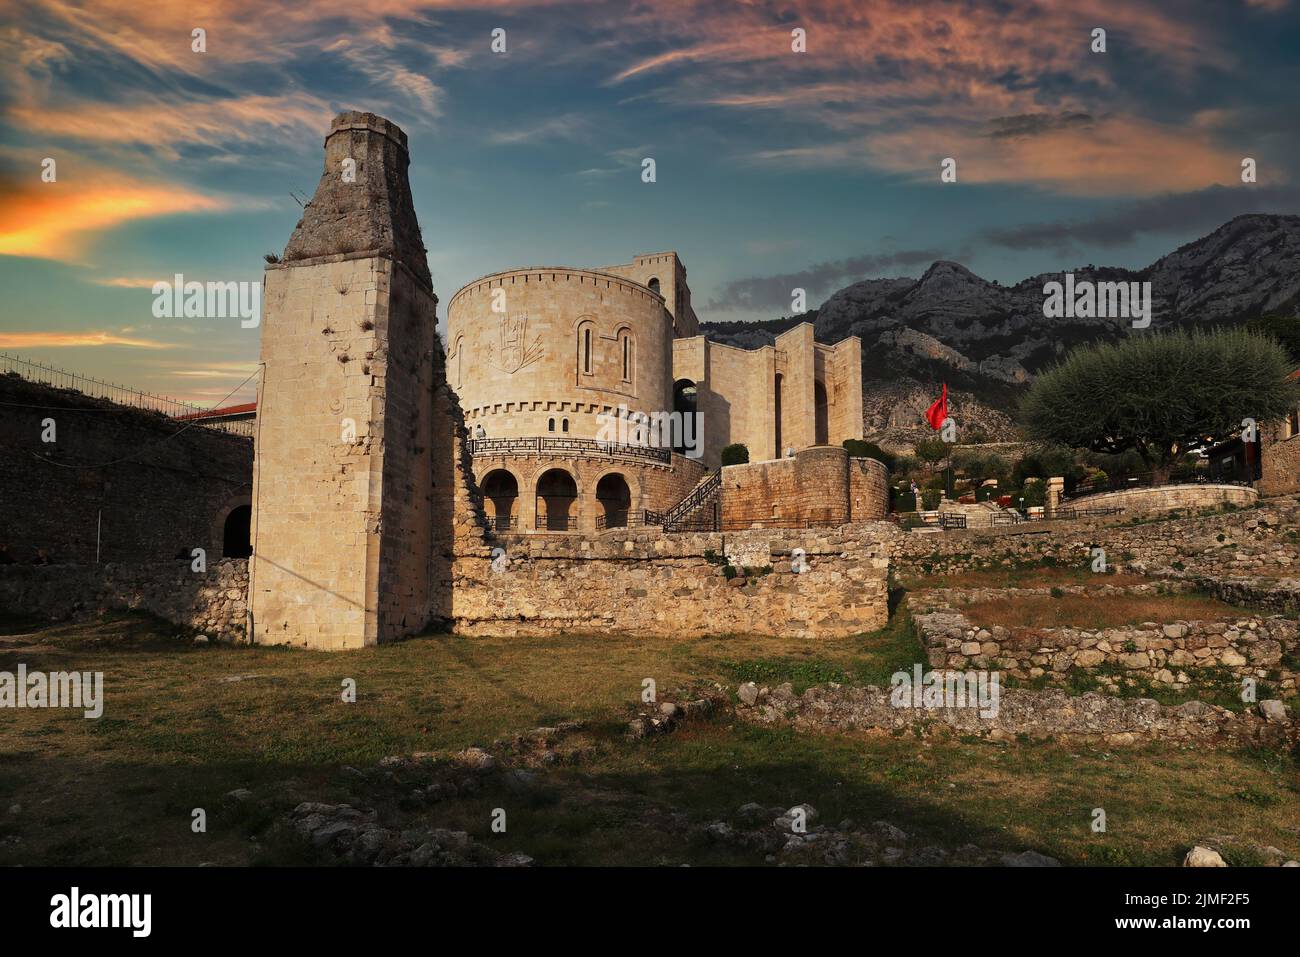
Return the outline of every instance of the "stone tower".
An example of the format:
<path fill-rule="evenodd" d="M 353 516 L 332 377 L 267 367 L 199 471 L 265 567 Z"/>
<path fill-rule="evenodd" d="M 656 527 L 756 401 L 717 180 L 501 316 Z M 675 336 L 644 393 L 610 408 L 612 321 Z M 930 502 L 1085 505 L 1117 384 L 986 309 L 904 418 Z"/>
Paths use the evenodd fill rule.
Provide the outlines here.
<path fill-rule="evenodd" d="M 345 112 L 336 117 L 325 140 L 325 169 L 281 260 L 266 269 L 254 473 L 250 599 L 254 642 L 339 650 L 371 645 L 419 631 L 429 622 L 434 607 L 435 574 L 434 451 L 447 443 L 434 424 L 434 388 L 442 378 L 442 354 L 435 330 L 437 304 L 409 188 L 407 135 L 393 123 L 371 113 Z"/>

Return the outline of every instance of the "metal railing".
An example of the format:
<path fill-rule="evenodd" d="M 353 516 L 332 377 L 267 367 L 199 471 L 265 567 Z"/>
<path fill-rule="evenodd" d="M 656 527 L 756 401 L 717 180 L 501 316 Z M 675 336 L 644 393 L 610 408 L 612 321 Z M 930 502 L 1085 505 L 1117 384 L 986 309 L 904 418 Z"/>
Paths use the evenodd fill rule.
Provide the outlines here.
<path fill-rule="evenodd" d="M 630 510 L 599 514 L 596 518 L 596 529 L 600 530 L 654 526 L 662 524 L 662 514 L 648 510 Z"/>
<path fill-rule="evenodd" d="M 664 514 L 663 525 L 666 531 L 682 530 L 682 523 L 711 498 L 716 498 L 720 486 L 721 472 L 714 472 L 705 477 L 691 492 Z M 713 521 L 713 529 L 717 527 L 717 510 L 715 506 Z"/>
<path fill-rule="evenodd" d="M 25 380 L 77 392 L 89 397 L 105 399 L 119 405 L 155 411 L 174 419 L 209 414 L 212 410 L 166 396 L 141 391 L 6 354 L 0 353 L 0 374 L 14 374 Z M 253 436 L 254 424 L 251 420 L 237 421 L 207 421 L 203 418 L 193 418 L 186 421 L 207 428 L 212 428 L 243 436 Z"/>
<path fill-rule="evenodd" d="M 539 437 L 470 439 L 465 445 L 472 456 L 515 455 L 528 455 L 595 456 L 626 460 L 646 460 L 667 464 L 671 464 L 671 450 L 651 446 L 625 445 L 586 439 L 565 438 Z"/>

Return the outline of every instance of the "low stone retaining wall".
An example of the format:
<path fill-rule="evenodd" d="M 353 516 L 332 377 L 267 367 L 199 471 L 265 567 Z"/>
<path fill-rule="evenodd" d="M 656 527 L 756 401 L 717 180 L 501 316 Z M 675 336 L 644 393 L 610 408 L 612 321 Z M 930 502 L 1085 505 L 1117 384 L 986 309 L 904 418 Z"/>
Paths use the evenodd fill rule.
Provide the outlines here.
<path fill-rule="evenodd" d="M 1250 677 L 1284 697 L 1296 695 L 1298 673 L 1296 657 L 1300 624 L 1290 619 L 1253 617 L 1231 622 L 1180 621 L 1169 624 L 1095 630 L 1064 628 L 1009 630 L 1001 626 L 978 628 L 957 611 L 936 611 L 913 617 L 931 666 L 958 670 L 995 668 L 1020 679 L 1046 678 L 1062 682 L 1076 669 L 1095 677 L 1104 687 L 1118 691 L 1138 678 L 1179 691 L 1203 686 L 1209 679 L 1202 674 L 1206 669 L 1221 669 L 1238 679 Z"/>
<path fill-rule="evenodd" d="M 1292 497 L 1267 501 L 1254 509 L 1215 515 L 1153 521 L 1137 525 L 1118 525 L 1101 520 L 1031 523 L 992 529 L 964 530 L 925 535 L 906 534 L 899 539 L 895 556 L 899 575 L 959 574 L 964 571 L 1043 564 L 1087 568 L 1093 560 L 1092 548 L 1103 547 L 1109 568 L 1141 574 L 1234 577 L 1279 573 L 1300 564 L 1300 501 Z"/>
<path fill-rule="evenodd" d="M 878 522 L 808 530 L 750 530 L 727 533 L 665 535 L 658 529 L 590 540 L 566 537 L 534 536 L 501 541 L 493 558 L 461 557 L 456 560 L 453 593 L 453 628 L 461 634 L 505 636 L 545 634 L 560 631 L 683 637 L 730 633 L 788 636 L 792 638 L 844 637 L 884 627 L 888 619 L 888 559 L 897 530 L 890 523 Z M 728 577 L 728 561 L 735 577 Z"/>
<path fill-rule="evenodd" d="M 145 610 L 173 623 L 200 630 L 214 641 L 246 641 L 248 562 L 243 559 L 225 559 L 209 564 L 204 574 L 192 572 L 189 559 L 164 562 L 91 565 L 0 565 L 0 608 L 10 614 L 57 620 L 91 617 L 112 609 Z"/>
<path fill-rule="evenodd" d="M 1021 735 L 1065 737 L 1097 741 L 1113 746 L 1137 744 L 1154 739 L 1182 740 L 1199 746 L 1248 745 L 1293 746 L 1300 738 L 1300 726 L 1291 710 L 1278 701 L 1268 701 L 1240 714 L 1195 700 L 1170 708 L 1150 699 L 1118 698 L 1094 693 L 1072 696 L 1061 690 L 1002 689 L 996 715 L 985 717 L 976 707 L 920 709 L 893 706 L 890 689 L 829 684 L 810 688 L 798 696 L 788 683 L 771 690 L 742 686 L 737 714 L 746 719 L 767 724 L 789 722 L 802 730 L 866 730 L 893 733 L 908 730 L 926 734 L 936 727 L 960 734 L 973 734 L 1001 741 Z"/>
<path fill-rule="evenodd" d="M 1300 612 L 1300 578 L 1271 580 L 1265 579 L 1223 579 L 1206 578 L 1195 581 L 1196 587 L 1209 593 L 1223 601 L 1233 604 L 1246 605 L 1289 613 Z"/>
<path fill-rule="evenodd" d="M 1252 487 L 1228 484 L 1186 484 L 1141 488 L 1135 488 L 1084 496 L 1063 502 L 1062 507 L 1075 509 L 1122 508 L 1125 516 L 1149 515 L 1179 510 L 1213 508 L 1228 505 L 1247 507 L 1254 505 L 1258 499 L 1258 493 Z"/>
<path fill-rule="evenodd" d="M 948 588 L 918 591 L 909 595 L 909 604 L 915 611 L 948 610 L 963 605 L 999 600 L 1009 600 L 1058 596 L 1084 596 L 1099 598 L 1133 595 L 1165 595 L 1193 593 L 1199 589 L 1194 581 L 1172 580 L 1124 585 L 1101 584 L 1093 585 L 1073 585 L 1067 584 L 1037 587 L 997 587 Z M 1098 575 L 1098 579 L 1103 583 L 1106 576 Z"/>

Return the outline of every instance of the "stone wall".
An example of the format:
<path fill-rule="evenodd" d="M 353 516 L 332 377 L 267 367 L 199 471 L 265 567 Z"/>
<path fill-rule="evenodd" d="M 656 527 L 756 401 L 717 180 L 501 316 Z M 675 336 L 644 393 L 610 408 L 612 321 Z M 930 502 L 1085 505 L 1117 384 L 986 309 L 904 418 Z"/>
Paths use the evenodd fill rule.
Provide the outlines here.
<path fill-rule="evenodd" d="M 0 542 L 16 562 L 29 562 L 40 548 L 55 564 L 95 562 L 98 533 L 102 561 L 162 561 L 202 547 L 211 561 L 222 557 L 224 521 L 235 508 L 249 505 L 252 469 L 252 440 L 199 425 L 187 428 L 161 413 L 127 407 L 73 391 L 28 381 L 12 375 L 0 375 Z M 46 419 L 53 420 L 55 443 L 42 442 Z"/>
<path fill-rule="evenodd" d="M 978 569 L 1047 563 L 1085 568 L 1093 561 L 1092 548 L 1104 547 L 1108 565 L 1120 570 L 1173 576 L 1243 577 L 1262 574 L 1275 575 L 1300 563 L 1300 500 L 1290 497 L 1269 500 L 1253 509 L 1215 515 L 1163 520 L 1134 525 L 1105 520 L 1030 523 L 989 529 L 950 530 L 939 534 L 909 534 L 898 540 L 898 574 L 905 576 L 959 572 Z"/>
<path fill-rule="evenodd" d="M 1284 703 L 1273 701 L 1241 713 L 1197 701 L 1166 707 L 1151 699 L 1118 698 L 1090 692 L 1076 697 L 1060 690 L 1001 689 L 998 713 L 986 717 L 972 707 L 910 708 L 892 706 L 890 688 L 825 685 L 812 687 L 797 696 L 788 683 L 769 690 L 742 686 L 737 714 L 744 719 L 765 723 L 791 723 L 798 728 L 816 730 L 857 730 L 896 734 L 910 729 L 922 737 L 939 729 L 951 733 L 979 735 L 994 740 L 1009 740 L 1021 735 L 1040 738 L 1059 737 L 1118 746 L 1142 744 L 1154 739 L 1181 740 L 1197 747 L 1294 746 L 1300 739 L 1300 725 Z"/>
<path fill-rule="evenodd" d="M 687 637 L 734 632 L 804 638 L 844 637 L 881 628 L 888 618 L 888 554 L 895 529 L 887 523 L 869 523 L 824 530 L 781 530 L 702 534 L 664 534 L 656 530 L 605 536 L 595 541 L 566 536 L 524 537 L 499 542 L 495 568 L 490 554 L 458 557 L 455 564 L 452 625 L 458 633 L 474 635 L 535 635 L 561 631 Z M 728 578 L 723 566 L 728 555 L 741 556 L 733 559 L 749 565 L 752 574 Z M 794 550 L 802 548 L 807 571 L 792 572 Z"/>
<path fill-rule="evenodd" d="M 1226 505 L 1249 507 L 1257 501 L 1259 493 L 1251 487 L 1226 484 L 1187 484 L 1129 489 L 1090 495 L 1064 501 L 1062 507 L 1080 509 L 1120 508 L 1126 517 L 1150 515 L 1179 510 L 1216 508 Z"/>
<path fill-rule="evenodd" d="M 0 608 L 8 613 L 58 620 L 90 617 L 106 611 L 123 609 L 147 611 L 176 624 L 201 631 L 214 641 L 246 641 L 248 560 L 227 559 L 208 564 L 205 573 L 195 573 L 189 560 L 149 563 L 113 563 L 102 565 L 56 566 L 0 565 Z"/>
<path fill-rule="evenodd" d="M 1260 495 L 1278 495 L 1300 491 L 1300 433 L 1285 438 L 1286 422 L 1276 422 L 1262 427 L 1260 463 L 1261 477 L 1254 485 Z"/>
<path fill-rule="evenodd" d="M 875 460 L 850 458 L 842 447 L 818 446 L 798 451 L 794 457 L 723 467 L 721 488 L 723 529 L 739 529 L 754 526 L 781 526 L 828 525 L 884 519 L 888 511 L 887 469 Z"/>
<path fill-rule="evenodd" d="M 913 616 L 931 667 L 961 670 L 994 668 L 1028 681 L 1042 677 L 1063 682 L 1075 669 L 1098 677 L 1107 690 L 1119 691 L 1134 678 L 1179 691 L 1206 685 L 1205 669 L 1220 669 L 1238 678 L 1253 678 L 1287 698 L 1296 694 L 1299 623 L 1288 618 L 1247 615 L 1231 621 L 1186 621 L 1093 630 L 1075 628 L 1007 629 L 998 625 L 988 630 L 971 624 L 959 611 L 942 611 Z"/>

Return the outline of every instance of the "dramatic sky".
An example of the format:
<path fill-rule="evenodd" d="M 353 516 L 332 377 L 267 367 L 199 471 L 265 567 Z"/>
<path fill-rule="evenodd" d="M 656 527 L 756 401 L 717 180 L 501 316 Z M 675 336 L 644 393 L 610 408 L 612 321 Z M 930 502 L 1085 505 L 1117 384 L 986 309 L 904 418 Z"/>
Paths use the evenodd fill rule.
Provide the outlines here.
<path fill-rule="evenodd" d="M 412 185 L 437 291 L 444 303 L 470 278 L 506 267 L 540 264 L 595 265 L 628 261 L 637 253 L 676 249 L 686 263 L 697 309 L 705 320 L 774 318 L 789 312 L 791 287 L 807 287 L 810 306 L 858 278 L 919 274 L 936 258 L 954 259 L 1000 282 L 1091 262 L 1139 267 L 1243 211 L 1299 212 L 1300 0 L 1094 0 L 718 2 L 419 2 L 415 0 L 212 0 L 200 3 L 128 0 L 0 0 L 0 350 L 211 405 L 254 370 L 259 336 L 233 319 L 153 319 L 149 286 L 158 279 L 259 280 L 264 252 L 282 251 L 300 211 L 292 193 L 309 197 L 321 172 L 323 137 L 336 111 L 363 108 L 392 118 L 410 135 Z M 1241 184 L 1242 157 L 1258 161 L 1258 183 Z M 957 159 L 957 183 L 940 183 L 943 158 Z M 807 53 L 791 52 L 791 30 L 806 29 Z M 657 183 L 641 182 L 641 160 L 656 159 Z M 41 182 L 43 158 L 57 160 L 57 182 Z M 1107 52 L 1092 53 L 1091 30 L 1105 28 Z M 491 52 L 491 32 L 506 29 L 507 53 Z M 193 29 L 207 30 L 207 52 L 191 52 Z"/>

